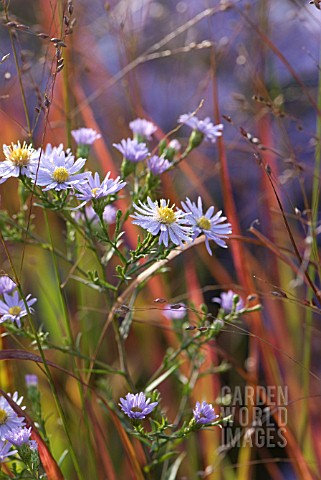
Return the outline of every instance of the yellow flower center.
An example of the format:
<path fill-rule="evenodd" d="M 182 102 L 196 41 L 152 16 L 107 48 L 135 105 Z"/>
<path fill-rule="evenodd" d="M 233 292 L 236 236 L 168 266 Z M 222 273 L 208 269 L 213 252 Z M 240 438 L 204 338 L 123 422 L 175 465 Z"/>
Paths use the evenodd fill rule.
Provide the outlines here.
<path fill-rule="evenodd" d="M 54 171 L 52 175 L 52 178 L 58 183 L 62 183 L 66 182 L 69 178 L 70 175 L 69 174 L 68 170 L 64 167 L 57 167 Z"/>
<path fill-rule="evenodd" d="M 10 307 L 8 311 L 10 315 L 16 316 L 20 314 L 21 310 L 22 310 L 21 307 L 17 306 L 12 306 L 14 307 Z"/>
<path fill-rule="evenodd" d="M 197 225 L 202 229 L 206 230 L 210 230 L 211 228 L 211 223 L 209 219 L 204 216 L 201 216 L 197 221 Z"/>
<path fill-rule="evenodd" d="M 95 195 L 96 197 L 97 192 L 99 189 L 97 186 L 96 188 L 94 188 L 91 190 L 94 197 Z"/>
<path fill-rule="evenodd" d="M 8 415 L 6 411 L 2 409 L 0 409 L 0 425 L 1 425 L 5 424 L 8 418 Z"/>
<path fill-rule="evenodd" d="M 176 215 L 174 211 L 173 212 L 173 207 L 169 207 L 165 206 L 167 207 L 159 207 L 157 208 L 158 218 L 161 223 L 168 224 L 172 224 L 176 219 Z"/>
<path fill-rule="evenodd" d="M 19 141 L 18 141 L 17 145 L 13 144 L 13 143 L 8 147 L 9 151 L 10 152 L 5 154 L 5 155 L 7 159 L 12 161 L 16 166 L 22 167 L 28 165 L 29 162 L 32 154 L 34 151 L 31 144 L 28 147 L 25 141 L 23 143 L 22 147 Z"/>

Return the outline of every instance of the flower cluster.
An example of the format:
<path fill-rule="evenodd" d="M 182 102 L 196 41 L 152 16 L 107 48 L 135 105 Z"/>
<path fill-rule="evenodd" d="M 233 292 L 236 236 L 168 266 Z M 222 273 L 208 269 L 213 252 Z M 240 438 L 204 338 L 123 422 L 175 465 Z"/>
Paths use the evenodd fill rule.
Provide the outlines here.
<path fill-rule="evenodd" d="M 151 399 L 146 399 L 145 393 L 141 392 L 140 393 L 134 394 L 128 393 L 125 398 L 120 398 L 120 402 L 119 405 L 124 413 L 132 420 L 142 420 L 155 409 L 159 402 L 154 402 L 150 403 Z M 204 401 L 201 403 L 197 401 L 194 409 L 193 410 L 193 418 L 191 421 L 192 424 L 199 426 L 210 424 L 220 417 L 216 415 L 213 406 Z"/>
<path fill-rule="evenodd" d="M 4 397 L 0 397 L 0 462 L 4 461 L 10 456 L 15 455 L 23 446 L 32 451 L 36 451 L 38 447 L 36 441 L 30 439 L 31 435 L 31 427 L 27 428 L 23 417 L 19 417 L 9 403 Z M 20 397 L 16 391 L 12 396 L 9 393 L 8 395 L 22 410 L 26 407 L 21 406 L 24 397 Z"/>
<path fill-rule="evenodd" d="M 214 206 L 210 207 L 205 214 L 203 212 L 202 201 L 199 196 L 197 205 L 188 198 L 182 204 L 183 210 L 169 206 L 169 201 L 163 200 L 153 202 L 149 196 L 146 204 L 139 202 L 139 205 L 134 203 L 134 207 L 136 211 L 132 216 L 134 218 L 133 223 L 138 225 L 145 229 L 154 236 L 160 234 L 159 239 L 159 244 L 164 244 L 167 248 L 170 240 L 173 244 L 182 246 L 184 242 L 189 242 L 195 240 L 199 235 L 203 233 L 205 237 L 205 243 L 209 254 L 213 255 L 209 246 L 209 240 L 214 240 L 220 247 L 226 247 L 226 242 L 222 239 L 227 237 L 232 232 L 230 223 L 224 223 L 227 217 L 221 217 L 221 210 L 214 215 Z"/>
<path fill-rule="evenodd" d="M 0 294 L 3 298 L 3 300 L 0 300 L 0 323 L 4 323 L 7 319 L 13 323 L 15 322 L 20 329 L 21 325 L 21 318 L 27 316 L 28 312 L 33 313 L 32 305 L 38 300 L 36 298 L 32 298 L 30 294 L 25 297 L 25 302 L 22 298 L 21 300 L 18 293 L 16 290 L 16 284 L 7 276 L 4 275 L 0 277 Z M 28 307 L 27 311 L 26 303 Z"/>

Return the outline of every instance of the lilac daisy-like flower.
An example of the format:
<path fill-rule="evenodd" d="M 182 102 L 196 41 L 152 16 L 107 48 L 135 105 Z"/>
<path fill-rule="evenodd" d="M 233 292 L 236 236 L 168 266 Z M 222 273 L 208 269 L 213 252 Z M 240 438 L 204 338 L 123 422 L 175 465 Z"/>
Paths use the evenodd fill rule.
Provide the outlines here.
<path fill-rule="evenodd" d="M 109 171 L 102 182 L 100 182 L 100 178 L 98 173 L 96 172 L 94 176 L 89 171 L 88 179 L 88 183 L 84 184 L 77 185 L 77 189 L 79 193 L 75 196 L 80 200 L 84 200 L 77 208 L 81 207 L 91 200 L 102 198 L 116 193 L 126 185 L 126 182 L 121 181 L 119 176 L 114 180 L 109 178 L 110 174 Z"/>
<path fill-rule="evenodd" d="M 16 429 L 11 431 L 7 433 L 4 437 L 8 442 L 16 447 L 21 447 L 26 444 L 28 444 L 33 450 L 38 448 L 37 447 L 37 442 L 32 440 L 30 440 L 31 432 L 32 427 L 27 428 L 25 426 L 24 428 Z"/>
<path fill-rule="evenodd" d="M 177 303 L 179 304 L 170 304 L 165 307 L 164 306 L 163 312 L 166 317 L 170 320 L 179 320 L 183 319 L 186 315 L 187 309 L 186 305 L 182 303 Z"/>
<path fill-rule="evenodd" d="M 9 276 L 5 275 L 1 275 L 0 278 L 0 294 L 2 295 L 5 293 L 11 293 L 16 287 L 15 281 L 14 283 Z"/>
<path fill-rule="evenodd" d="M 86 158 L 79 158 L 75 161 L 74 157 L 71 153 L 69 149 L 65 152 L 60 146 L 52 149 L 51 145 L 46 148 L 41 157 L 39 168 L 33 168 L 32 173 L 32 179 L 39 186 L 44 186 L 44 192 L 52 189 L 59 191 L 74 187 L 86 182 L 90 172 L 78 173 L 82 168 L 86 162 Z"/>
<path fill-rule="evenodd" d="M 230 313 L 233 310 L 234 298 L 237 294 L 233 291 L 232 290 L 228 290 L 228 292 L 222 292 L 220 296 L 221 297 L 215 297 L 211 300 L 216 303 L 219 303 L 221 307 L 226 313 Z M 237 312 L 241 311 L 244 307 L 244 301 L 240 298 L 236 305 L 235 311 Z"/>
<path fill-rule="evenodd" d="M 196 405 L 194 410 L 193 411 L 194 418 L 196 423 L 200 425 L 211 423 L 217 418 L 218 418 L 218 415 L 216 415 L 213 407 L 212 404 L 208 404 L 208 403 L 204 401 L 201 403 L 196 401 Z"/>
<path fill-rule="evenodd" d="M 20 428 L 25 426 L 24 418 L 18 416 L 14 410 L 11 407 L 7 401 L 4 397 L 0 397 L 0 438 L 2 439 L 10 432 L 14 430 L 20 429 Z"/>
<path fill-rule="evenodd" d="M 150 413 L 151 413 L 158 404 L 158 402 L 154 402 L 150 403 L 150 399 L 146 400 L 146 396 L 142 393 L 134 394 L 128 393 L 125 398 L 120 398 L 120 402 L 119 404 L 124 413 L 128 416 L 133 419 L 143 419 Z"/>
<path fill-rule="evenodd" d="M 147 160 L 147 164 L 149 169 L 152 173 L 154 176 L 159 175 L 163 173 L 171 167 L 171 164 L 166 158 L 157 156 L 158 155 L 153 156 Z"/>
<path fill-rule="evenodd" d="M 129 126 L 132 131 L 134 135 L 144 137 L 149 140 L 152 138 L 152 134 L 157 130 L 157 127 L 151 122 L 145 119 L 137 118 L 129 123 Z"/>
<path fill-rule="evenodd" d="M 0 438 L 0 463 L 5 461 L 9 456 L 14 455 L 17 453 L 17 450 L 11 450 L 12 446 L 12 445 L 4 440 L 1 440 Z"/>
<path fill-rule="evenodd" d="M 71 133 L 73 137 L 77 144 L 85 145 L 89 145 L 93 144 L 96 140 L 101 138 L 101 134 L 100 134 L 93 129 L 91 128 L 80 128 L 76 130 L 72 130 Z"/>
<path fill-rule="evenodd" d="M 25 383 L 27 388 L 32 387 L 37 387 L 38 385 L 38 379 L 37 375 L 33 374 L 26 374 L 25 377 Z"/>
<path fill-rule="evenodd" d="M 106 224 L 110 225 L 116 223 L 117 212 L 117 208 L 112 205 L 106 205 L 103 212 L 103 219 Z"/>
<path fill-rule="evenodd" d="M 212 256 L 212 253 L 209 244 L 209 240 L 213 240 L 220 246 L 226 248 L 227 246 L 225 242 L 222 238 L 228 238 L 228 235 L 232 233 L 231 227 L 231 223 L 224 223 L 227 217 L 221 217 L 222 211 L 217 212 L 214 216 L 214 207 L 212 206 L 207 210 L 205 214 L 203 212 L 202 200 L 199 196 L 197 205 L 188 198 L 186 198 L 186 203 L 182 202 L 182 206 L 184 211 L 191 214 L 188 218 L 188 222 L 192 226 L 193 236 L 193 240 L 202 233 L 205 235 L 205 242 L 208 253 Z"/>
<path fill-rule="evenodd" d="M 178 209 L 174 210 L 174 205 L 170 207 L 169 202 L 163 199 L 153 202 L 149 196 L 147 199 L 147 205 L 139 201 L 140 205 L 134 204 L 134 208 L 138 211 L 133 215 L 131 215 L 134 219 L 133 223 L 140 226 L 156 237 L 160 232 L 159 240 L 159 244 L 164 244 L 167 248 L 170 241 L 176 245 L 182 246 L 184 241 L 189 243 L 190 239 L 191 230 L 187 223 L 187 214 Z"/>
<path fill-rule="evenodd" d="M 39 153 L 33 148 L 31 144 L 27 145 L 24 141 L 22 146 L 18 140 L 17 144 L 12 143 L 11 145 L 3 144 L 3 150 L 6 160 L 0 162 L 0 184 L 5 182 L 8 178 L 13 177 L 19 177 L 19 175 L 31 176 L 31 172 L 30 168 L 36 165 L 39 158 Z"/>
<path fill-rule="evenodd" d="M 3 315 L 0 319 L 0 324 L 7 320 L 17 323 L 18 327 L 21 327 L 21 318 L 28 314 L 23 300 L 19 298 L 19 294 L 16 290 L 12 295 L 4 294 L 4 301 L 0 301 L 0 315 Z M 27 304 L 31 313 L 33 313 L 33 309 L 30 307 L 38 300 L 35 298 L 31 298 L 30 293 L 26 298 Z"/>
<path fill-rule="evenodd" d="M 147 147 L 145 143 L 139 143 L 136 139 L 132 139 L 128 138 L 127 140 L 123 139 L 120 144 L 112 144 L 123 156 L 126 160 L 132 162 L 136 163 L 143 160 L 147 157 L 149 153 Z"/>
<path fill-rule="evenodd" d="M 203 120 L 199 120 L 195 115 L 194 117 L 192 113 L 187 113 L 189 114 L 184 114 L 179 117 L 178 122 L 179 123 L 185 124 L 192 128 L 193 130 L 202 133 L 202 138 L 212 143 L 216 143 L 216 138 L 222 135 L 223 128 L 223 124 L 214 125 L 211 121 L 209 117 L 207 117 Z"/>

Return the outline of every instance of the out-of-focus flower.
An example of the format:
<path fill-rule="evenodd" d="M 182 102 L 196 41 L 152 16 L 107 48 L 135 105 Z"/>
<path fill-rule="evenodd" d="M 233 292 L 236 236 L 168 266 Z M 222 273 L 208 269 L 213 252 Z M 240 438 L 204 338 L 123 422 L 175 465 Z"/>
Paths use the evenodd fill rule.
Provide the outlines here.
<path fill-rule="evenodd" d="M 136 211 L 134 215 L 130 215 L 134 218 L 133 223 L 140 226 L 145 229 L 154 236 L 160 234 L 159 239 L 159 244 L 164 244 L 167 248 L 170 241 L 176 245 L 183 245 L 183 241 L 188 242 L 191 240 L 190 235 L 191 231 L 190 227 L 186 225 L 187 222 L 186 215 L 183 211 L 178 209 L 174 210 L 174 204 L 171 208 L 168 203 L 170 202 L 163 199 L 153 202 L 149 196 L 147 199 L 147 205 L 139 201 L 140 205 L 133 204 Z"/>
<path fill-rule="evenodd" d="M 152 173 L 154 176 L 159 175 L 163 173 L 171 167 L 171 164 L 166 158 L 157 156 L 158 155 L 153 156 L 147 160 L 147 164 L 149 169 Z"/>
<path fill-rule="evenodd" d="M 128 393 L 125 398 L 120 398 L 120 402 L 119 404 L 124 413 L 128 416 L 133 419 L 143 419 L 150 413 L 151 413 L 158 404 L 158 402 L 154 402 L 150 403 L 150 399 L 146 400 L 146 396 L 142 393 L 134 394 Z"/>
<path fill-rule="evenodd" d="M 169 148 L 170 148 L 176 151 L 177 152 L 179 152 L 181 149 L 181 144 L 177 139 L 173 139 L 169 142 L 168 147 Z"/>
<path fill-rule="evenodd" d="M 26 374 L 25 377 L 25 383 L 27 388 L 32 387 L 37 387 L 38 385 L 38 379 L 37 375 L 33 374 Z"/>
<path fill-rule="evenodd" d="M 129 123 L 129 126 L 135 136 L 145 138 L 149 140 L 152 138 L 152 134 L 157 130 L 157 127 L 151 122 L 145 119 L 137 118 Z"/>
<path fill-rule="evenodd" d="M 89 145 L 93 144 L 96 140 L 101 138 L 101 134 L 100 134 L 93 129 L 91 128 L 80 128 L 76 130 L 72 130 L 71 133 L 73 137 L 77 144 L 85 145 Z"/>
<path fill-rule="evenodd" d="M 117 209 L 117 208 L 112 205 L 106 205 L 103 212 L 103 219 L 106 224 L 110 225 L 116 223 Z"/>
<path fill-rule="evenodd" d="M 13 177 L 19 177 L 19 175 L 31 176 L 31 172 L 30 168 L 33 166 L 36 166 L 39 158 L 39 153 L 33 148 L 31 144 L 27 145 L 25 141 L 21 146 L 20 141 L 15 144 L 13 143 L 10 145 L 3 144 L 3 150 L 6 160 L 0 162 L 0 184 L 5 182 L 8 178 Z"/>
<path fill-rule="evenodd" d="M 218 418 L 218 415 L 216 415 L 213 407 L 212 404 L 208 404 L 208 403 L 204 401 L 201 403 L 196 401 L 196 405 L 194 410 L 193 411 L 194 418 L 196 423 L 200 425 L 211 423 L 217 418 Z"/>
<path fill-rule="evenodd" d="M 221 238 L 228 238 L 228 235 L 232 233 L 231 227 L 231 223 L 224 223 L 227 217 L 221 217 L 222 212 L 218 211 L 214 216 L 214 207 L 212 206 L 207 210 L 205 214 L 203 212 L 202 200 L 199 196 L 197 205 L 188 198 L 186 198 L 186 203 L 182 202 L 182 206 L 184 211 L 191 214 L 187 219 L 188 223 L 191 225 L 193 233 L 193 240 L 202 233 L 205 235 L 205 242 L 208 253 L 212 256 L 212 252 L 209 245 L 209 240 L 214 240 L 219 246 L 227 248 L 225 241 Z"/>
<path fill-rule="evenodd" d="M 139 143 L 136 139 L 132 139 L 128 138 L 127 140 L 123 139 L 119 144 L 112 144 L 123 156 L 127 161 L 136 163 L 143 160 L 147 157 L 149 153 L 147 147 L 145 143 Z"/>
<path fill-rule="evenodd" d="M 227 313 L 231 312 L 233 310 L 234 298 L 237 294 L 233 291 L 232 290 L 228 290 L 228 292 L 222 292 L 219 297 L 215 297 L 211 300 L 216 303 L 219 303 L 222 309 Z M 244 301 L 240 298 L 236 305 L 235 311 L 237 312 L 241 311 L 244 307 Z"/>
<path fill-rule="evenodd" d="M 24 427 L 25 428 L 19 428 L 12 430 L 8 432 L 4 435 L 4 438 L 13 445 L 17 447 L 21 447 L 22 445 L 27 444 L 31 446 L 30 443 L 32 442 L 32 448 L 36 447 L 37 450 L 37 442 L 34 441 L 30 441 L 31 431 L 32 426 L 28 428 Z"/>
<path fill-rule="evenodd" d="M 186 305 L 183 303 L 180 303 L 176 304 L 170 304 L 165 306 L 163 310 L 164 315 L 170 320 L 179 320 L 183 319 L 186 315 L 187 309 Z"/>
<path fill-rule="evenodd" d="M 91 200 L 102 198 L 116 193 L 126 185 L 126 182 L 121 181 L 119 176 L 114 180 L 109 178 L 110 174 L 109 171 L 102 182 L 100 182 L 100 175 L 96 172 L 94 176 L 89 171 L 88 183 L 82 184 L 77 185 L 77 189 L 79 193 L 75 196 L 80 200 L 84 200 L 77 208 L 81 207 Z"/>
<path fill-rule="evenodd" d="M 5 461 L 9 456 L 14 455 L 17 453 L 17 450 L 10 450 L 12 447 L 12 445 L 4 440 L 0 439 L 0 463 Z"/>
<path fill-rule="evenodd" d="M 74 187 L 86 182 L 90 172 L 78 173 L 82 168 L 86 162 L 86 158 L 79 158 L 75 161 L 74 157 L 71 153 L 69 149 L 65 152 L 62 148 L 62 144 L 58 147 L 52 147 L 49 144 L 41 156 L 39 168 L 33 168 L 32 173 L 32 180 L 39 186 L 45 186 L 44 191 L 47 191 L 52 189 L 59 191 Z"/>
<path fill-rule="evenodd" d="M 19 299 L 19 295 L 16 290 L 12 295 L 4 294 L 4 301 L 0 301 L 0 316 L 2 313 L 2 317 L 0 319 L 0 324 L 7 320 L 17 323 L 18 327 L 21 327 L 21 318 L 28 314 L 23 300 Z M 33 313 L 33 309 L 30 307 L 38 300 L 35 298 L 31 298 L 30 293 L 26 298 L 27 304 L 31 313 Z"/>
<path fill-rule="evenodd" d="M 184 114 L 179 117 L 178 122 L 187 125 L 193 129 L 193 131 L 199 132 L 201 135 L 198 144 L 204 139 L 212 143 L 216 143 L 216 138 L 222 135 L 223 125 L 221 124 L 214 125 L 211 121 L 209 117 L 207 117 L 203 120 L 199 120 L 195 115 L 194 117 L 192 113 L 187 113 L 189 114 Z M 195 144 L 194 147 L 198 145 Z"/>
<path fill-rule="evenodd" d="M 15 281 L 14 283 L 9 276 L 5 275 L 1 275 L 0 278 L 0 295 L 2 295 L 5 293 L 12 293 L 12 292 L 16 287 Z"/>
<path fill-rule="evenodd" d="M 0 439 L 4 438 L 6 434 L 17 429 L 19 429 L 25 426 L 24 418 L 18 416 L 12 408 L 4 397 L 0 397 Z"/>

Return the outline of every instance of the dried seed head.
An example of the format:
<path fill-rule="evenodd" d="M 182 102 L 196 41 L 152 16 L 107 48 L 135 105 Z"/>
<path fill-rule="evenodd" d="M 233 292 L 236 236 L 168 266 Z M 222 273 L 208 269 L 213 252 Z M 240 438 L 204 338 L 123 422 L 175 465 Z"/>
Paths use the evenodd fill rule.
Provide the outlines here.
<path fill-rule="evenodd" d="M 185 328 L 186 331 L 194 330 L 198 327 L 194 326 L 191 325 Z"/>
<path fill-rule="evenodd" d="M 30 27 L 26 25 L 22 24 L 17 24 L 16 27 L 17 29 L 22 30 L 26 30 L 30 29 Z"/>
<path fill-rule="evenodd" d="M 68 5 L 67 7 L 69 15 L 72 15 L 73 11 L 73 4 L 72 0 L 68 0 Z"/>
<path fill-rule="evenodd" d="M 61 39 L 54 37 L 53 36 L 50 40 L 50 42 L 55 43 L 57 43 L 61 41 Z"/>
<path fill-rule="evenodd" d="M 15 28 L 17 27 L 17 23 L 12 21 L 8 22 L 4 25 L 7 26 L 9 28 Z"/>
<path fill-rule="evenodd" d="M 157 298 L 152 301 L 155 303 L 161 303 L 159 304 L 168 303 L 166 302 L 168 301 L 163 298 Z"/>
<path fill-rule="evenodd" d="M 7 60 L 10 56 L 10 53 L 9 53 L 5 55 L 4 55 L 0 61 L 1 64 Z"/>
<path fill-rule="evenodd" d="M 38 37 L 42 39 L 46 39 L 50 36 L 49 35 L 44 33 L 41 33 L 37 34 Z"/>
<path fill-rule="evenodd" d="M 67 44 L 61 40 L 57 42 L 56 41 L 55 46 L 60 48 L 63 47 L 67 47 Z"/>
<path fill-rule="evenodd" d="M 58 73 L 64 68 L 64 64 L 63 63 L 59 65 L 58 64 L 56 72 Z"/>
<path fill-rule="evenodd" d="M 173 310 L 181 309 L 182 308 L 182 304 L 172 304 L 171 306 L 170 304 L 170 309 Z"/>
<path fill-rule="evenodd" d="M 121 306 L 120 304 L 119 310 L 121 310 L 123 312 L 129 312 L 130 310 L 130 308 L 126 305 L 122 304 Z"/>
<path fill-rule="evenodd" d="M 51 102 L 47 95 L 45 93 L 44 98 L 44 104 L 47 109 L 50 105 L 51 103 Z"/>

